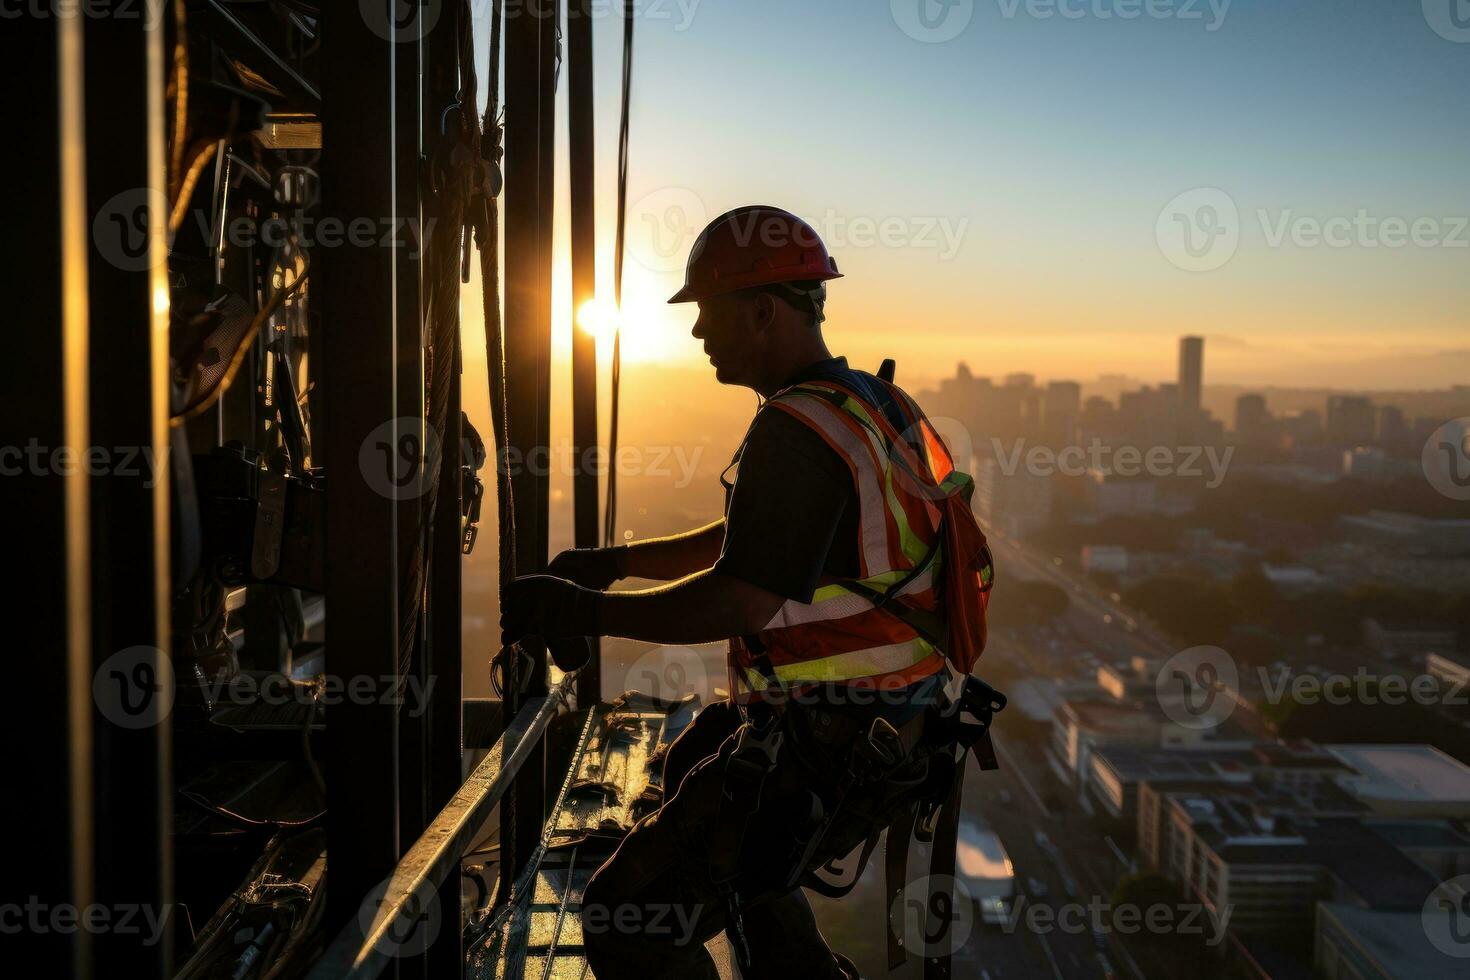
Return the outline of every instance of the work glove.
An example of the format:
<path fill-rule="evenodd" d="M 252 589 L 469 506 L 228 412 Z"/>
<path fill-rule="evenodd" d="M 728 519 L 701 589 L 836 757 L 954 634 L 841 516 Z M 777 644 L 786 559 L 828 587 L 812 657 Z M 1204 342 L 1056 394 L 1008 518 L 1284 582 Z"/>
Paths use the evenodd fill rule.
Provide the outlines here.
<path fill-rule="evenodd" d="M 562 551 L 551 562 L 546 570 L 547 574 L 562 578 L 589 589 L 605 590 L 614 582 L 625 577 L 626 545 L 609 548 L 587 548 Z"/>
<path fill-rule="evenodd" d="M 599 592 L 551 575 L 539 574 L 519 577 L 505 587 L 502 598 L 501 626 L 503 645 L 508 646 L 528 636 L 536 636 L 548 641 L 599 635 L 598 608 Z"/>

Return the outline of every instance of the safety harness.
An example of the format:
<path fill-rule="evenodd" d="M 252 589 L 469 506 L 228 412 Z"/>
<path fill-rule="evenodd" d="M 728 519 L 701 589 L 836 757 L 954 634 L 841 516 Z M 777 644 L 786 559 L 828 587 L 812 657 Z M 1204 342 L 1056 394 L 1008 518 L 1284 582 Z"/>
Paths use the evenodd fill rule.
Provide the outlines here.
<path fill-rule="evenodd" d="M 965 765 L 972 750 L 983 770 L 999 769 L 989 734 L 994 714 L 1006 706 L 1006 697 L 978 678 L 962 674 L 945 687 L 939 704 L 929 706 L 917 720 L 922 732 L 910 745 L 893 723 L 874 715 L 862 735 L 853 740 L 848 766 L 839 781 L 830 807 L 812 794 L 812 814 L 792 814 L 793 825 L 809 829 L 797 837 L 793 859 L 778 890 L 802 886 L 832 899 L 847 896 L 861 877 L 885 829 L 888 835 L 885 862 L 886 908 L 892 909 L 906 888 L 909 844 L 914 839 L 931 844 L 929 879 L 946 883 L 954 878 Z M 744 706 L 746 722 L 738 731 L 735 744 L 726 761 L 719 810 L 710 838 L 709 877 L 724 902 L 728 937 L 743 975 L 752 976 L 753 959 L 744 928 L 742 896 L 738 886 L 741 854 L 752 817 L 760 809 L 764 786 L 783 750 L 790 753 L 801 707 L 762 700 Z M 814 867 L 814 860 L 855 788 L 882 788 L 875 809 L 893 815 L 875 822 L 850 872 L 838 866 L 845 853 Z M 925 980 L 951 977 L 952 935 L 925 959 Z M 887 928 L 889 969 L 901 967 L 909 954 L 890 914 Z M 832 881 L 822 875 L 849 876 L 845 882 Z"/>

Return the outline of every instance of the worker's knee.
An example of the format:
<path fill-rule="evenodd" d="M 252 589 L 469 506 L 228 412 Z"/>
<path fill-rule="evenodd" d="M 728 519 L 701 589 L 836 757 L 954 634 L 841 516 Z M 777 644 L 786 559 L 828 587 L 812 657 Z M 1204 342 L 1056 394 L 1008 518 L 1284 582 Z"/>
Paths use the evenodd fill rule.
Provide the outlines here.
<path fill-rule="evenodd" d="M 616 945 L 616 938 L 611 928 L 612 913 L 618 903 L 604 866 L 589 881 L 584 891 L 580 915 L 586 956 L 593 975 L 598 976 L 615 976 L 612 968 Z"/>

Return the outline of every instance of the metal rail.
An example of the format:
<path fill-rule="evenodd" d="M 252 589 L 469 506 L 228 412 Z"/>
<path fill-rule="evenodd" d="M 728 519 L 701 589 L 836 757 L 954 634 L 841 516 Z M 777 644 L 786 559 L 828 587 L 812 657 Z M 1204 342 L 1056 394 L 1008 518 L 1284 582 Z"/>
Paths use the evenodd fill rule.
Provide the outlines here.
<path fill-rule="evenodd" d="M 379 976 L 392 959 L 398 944 L 393 937 L 412 931 L 424 913 L 424 904 L 455 869 L 474 835 L 513 784 L 517 773 L 541 741 L 558 705 L 572 690 L 575 675 L 566 675 L 547 696 L 529 699 L 484 759 L 402 859 L 384 884 L 365 898 L 378 906 L 366 928 L 360 919 L 347 924 L 315 964 L 308 980 L 370 980 Z M 450 909 L 458 929 L 459 908 Z"/>

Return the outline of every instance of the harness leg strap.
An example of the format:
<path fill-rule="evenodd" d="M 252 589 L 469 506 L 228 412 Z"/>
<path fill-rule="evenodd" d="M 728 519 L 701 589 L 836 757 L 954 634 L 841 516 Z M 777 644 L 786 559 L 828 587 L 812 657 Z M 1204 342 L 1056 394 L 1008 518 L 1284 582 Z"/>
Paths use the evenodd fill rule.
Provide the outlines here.
<path fill-rule="evenodd" d="M 953 881 L 955 872 L 958 826 L 963 797 L 963 785 L 968 753 L 962 753 L 958 761 L 949 799 L 944 804 L 936 825 L 929 870 L 931 881 L 936 879 Z M 946 926 L 941 950 L 925 958 L 924 980 L 947 980 L 951 977 L 954 936 L 952 924 Z M 950 901 L 951 909 L 956 897 L 951 893 Z"/>
<path fill-rule="evenodd" d="M 885 847 L 885 907 L 889 913 L 887 917 L 887 941 L 888 963 L 890 971 L 902 967 L 907 957 L 907 952 L 895 927 L 893 910 L 906 885 L 909 848 L 917 816 L 917 805 L 909 805 L 889 827 Z"/>

